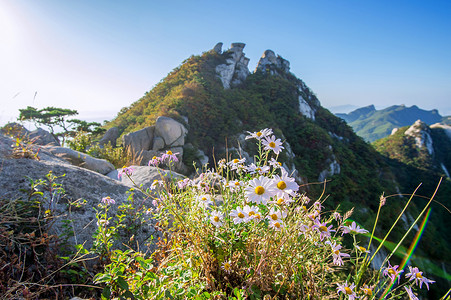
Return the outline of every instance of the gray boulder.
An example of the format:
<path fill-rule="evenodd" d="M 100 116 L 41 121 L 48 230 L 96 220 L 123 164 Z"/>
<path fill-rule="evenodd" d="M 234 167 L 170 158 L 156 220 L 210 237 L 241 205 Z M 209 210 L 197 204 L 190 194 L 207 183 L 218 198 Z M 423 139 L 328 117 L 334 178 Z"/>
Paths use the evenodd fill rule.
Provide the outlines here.
<path fill-rule="evenodd" d="M 166 147 L 172 147 L 183 146 L 185 142 L 185 137 L 188 131 L 182 124 L 168 117 L 161 116 L 157 118 L 155 126 L 155 136 L 161 137 L 164 142 Z"/>
<path fill-rule="evenodd" d="M 163 149 L 164 149 L 165 145 L 164 139 L 162 137 L 156 136 L 153 141 L 153 146 L 152 150 L 155 151 L 159 151 Z"/>
<path fill-rule="evenodd" d="M 85 243 L 84 247 L 90 249 L 93 240 L 92 236 L 97 227 L 95 213 L 97 206 L 103 197 L 109 196 L 115 200 L 116 204 L 112 205 L 110 210 L 111 216 L 117 211 L 117 207 L 127 200 L 130 186 L 95 172 L 69 164 L 61 159 L 50 160 L 14 159 L 8 156 L 8 152 L 5 148 L 12 145 L 13 140 L 0 134 L 0 164 L 2 168 L 0 175 L 0 199 L 28 199 L 28 194 L 20 190 L 29 190 L 30 182 L 27 177 L 34 180 L 45 179 L 50 170 L 56 176 L 63 176 L 56 181 L 62 183 L 65 191 L 65 196 L 58 194 L 51 195 L 44 189 L 45 198 L 42 200 L 43 210 L 50 209 L 55 221 L 50 230 L 50 234 L 60 235 L 66 232 L 66 221 L 74 234 L 67 242 L 72 245 Z M 158 235 L 153 226 L 155 221 L 145 214 L 147 224 L 138 227 L 134 233 L 135 240 L 128 244 L 133 247 L 138 244 L 141 249 L 145 249 L 151 235 Z M 145 202 L 146 196 L 135 189 L 134 193 L 135 203 L 143 203 L 147 208 L 151 207 L 151 203 Z M 85 204 L 78 208 L 73 207 L 69 210 L 69 201 L 83 200 L 87 200 Z M 45 147 L 41 147 L 39 154 L 40 158 L 44 156 L 50 157 L 54 155 Z M 130 235 L 122 236 L 120 243 L 129 243 Z M 140 206 L 136 209 L 145 209 Z"/>
<path fill-rule="evenodd" d="M 97 172 L 104 175 L 110 172 L 116 168 L 111 164 L 111 163 L 104 159 L 100 159 L 94 158 L 85 153 L 80 152 L 69 148 L 61 147 L 48 147 L 48 151 L 52 153 L 52 154 L 65 160 L 71 164 L 77 166 Z"/>
<path fill-rule="evenodd" d="M 60 146 L 60 144 L 59 140 L 54 137 L 51 133 L 43 129 L 39 128 L 29 133 L 28 136 L 29 140 L 38 145 L 42 145 L 47 146 L 45 145 L 56 146 Z"/>
<path fill-rule="evenodd" d="M 140 130 L 133 132 L 127 134 L 123 136 L 123 144 L 125 148 L 129 148 L 133 153 L 138 154 L 143 151 L 152 149 L 152 144 L 154 137 L 154 126 L 150 126 Z"/>
<path fill-rule="evenodd" d="M 100 139 L 98 143 L 103 146 L 108 144 L 109 143 L 112 145 L 110 146 L 116 147 L 116 140 L 118 139 L 119 135 L 119 131 L 117 127 L 112 127 L 105 132 L 104 136 Z"/>

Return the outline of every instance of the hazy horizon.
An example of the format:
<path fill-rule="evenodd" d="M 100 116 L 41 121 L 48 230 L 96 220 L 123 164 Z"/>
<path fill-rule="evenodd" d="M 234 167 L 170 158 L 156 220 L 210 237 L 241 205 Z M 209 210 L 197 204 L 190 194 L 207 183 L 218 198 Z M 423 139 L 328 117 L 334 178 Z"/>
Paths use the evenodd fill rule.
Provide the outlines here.
<path fill-rule="evenodd" d="M 373 104 L 378 108 L 404 104 L 408 106 L 416 105 L 425 110 L 437 109 L 442 116 L 451 115 L 451 37 L 451 4 L 446 1 L 423 2 L 419 1 L 402 1 L 394 3 L 390 1 L 364 2 L 355 0 L 343 1 L 285 1 L 275 4 L 267 0 L 256 3 L 240 2 L 175 1 L 158 3 L 147 1 L 134 1 L 132 5 L 122 2 L 100 1 L 0 0 L 0 79 L 2 83 L 0 90 L 0 124 L 16 120 L 19 108 L 55 106 L 79 110 L 78 118 L 93 121 L 113 118 L 121 108 L 131 105 L 187 58 L 209 50 L 218 42 L 224 42 L 223 49 L 227 49 L 233 41 L 246 43 L 244 51 L 250 59 L 249 68 L 252 72 L 264 50 L 270 49 L 290 61 L 291 72 L 304 81 L 316 94 L 324 107 L 329 108 L 348 105 L 361 107 Z"/>

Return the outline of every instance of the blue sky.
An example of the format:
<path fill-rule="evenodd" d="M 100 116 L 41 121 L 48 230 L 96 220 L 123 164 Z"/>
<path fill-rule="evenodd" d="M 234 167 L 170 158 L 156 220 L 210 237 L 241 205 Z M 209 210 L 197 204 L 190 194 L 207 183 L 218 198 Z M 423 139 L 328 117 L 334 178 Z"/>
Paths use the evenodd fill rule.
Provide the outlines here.
<path fill-rule="evenodd" d="M 31 105 L 37 107 L 54 106 L 76 109 L 80 112 L 79 118 L 91 120 L 112 119 L 121 108 L 137 100 L 189 56 L 209 50 L 218 42 L 223 42 L 226 49 L 233 42 L 246 42 L 245 54 L 251 59 L 249 69 L 253 70 L 263 52 L 269 48 L 291 62 L 291 71 L 312 89 L 326 108 L 342 105 L 366 106 L 373 103 L 380 109 L 394 104 L 417 105 L 424 109 L 438 109 L 442 115 L 451 115 L 451 1 L 366 1 L 356 0 L 268 1 L 124 1 L 0 0 L 0 125 L 18 117 L 18 109 Z"/>

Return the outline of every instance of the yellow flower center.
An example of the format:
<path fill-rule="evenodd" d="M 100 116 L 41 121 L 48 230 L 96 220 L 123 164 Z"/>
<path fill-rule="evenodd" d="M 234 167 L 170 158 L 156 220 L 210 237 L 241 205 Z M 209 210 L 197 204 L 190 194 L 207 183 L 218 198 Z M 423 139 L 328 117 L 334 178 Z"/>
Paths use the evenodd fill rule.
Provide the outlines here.
<path fill-rule="evenodd" d="M 169 155 L 173 155 L 172 151 L 168 150 L 167 153 Z"/>
<path fill-rule="evenodd" d="M 365 295 L 372 296 L 372 290 L 369 288 L 364 288 L 363 290 Z"/>
<path fill-rule="evenodd" d="M 282 166 L 282 163 L 280 162 L 278 162 L 279 166 Z"/>
<path fill-rule="evenodd" d="M 306 213 L 307 211 L 307 209 L 305 205 L 303 205 L 302 208 Z"/>
<path fill-rule="evenodd" d="M 249 214 L 249 216 L 255 215 L 255 212 L 254 211 L 250 211 Z"/>
<path fill-rule="evenodd" d="M 218 216 L 214 216 L 213 220 L 214 218 L 214 222 L 219 222 L 220 218 Z"/>
<path fill-rule="evenodd" d="M 234 158 L 233 163 L 235 163 L 235 164 L 239 162 L 239 159 L 235 159 Z"/>
<path fill-rule="evenodd" d="M 417 272 L 415 276 L 417 277 L 415 278 L 421 278 L 419 279 L 423 278 L 422 274 L 418 273 Z"/>
<path fill-rule="evenodd" d="M 207 199 L 205 196 L 201 198 L 202 201 L 206 201 Z"/>
<path fill-rule="evenodd" d="M 278 222 L 274 223 L 274 225 L 276 228 L 280 228 L 281 226 L 282 225 Z"/>
<path fill-rule="evenodd" d="M 229 270 L 231 269 L 231 265 L 227 262 L 226 263 L 225 262 L 223 266 L 224 268 L 224 269 L 228 271 Z"/>
<path fill-rule="evenodd" d="M 284 181 L 280 181 L 277 183 L 277 187 L 281 190 L 284 190 L 287 186 L 285 182 Z"/>
<path fill-rule="evenodd" d="M 152 160 L 156 160 L 158 158 L 155 156 L 153 156 Z"/>
<path fill-rule="evenodd" d="M 256 135 L 257 137 L 261 137 L 262 136 L 262 132 L 257 132 Z"/>
<path fill-rule="evenodd" d="M 394 275 L 396 274 L 396 271 L 392 269 L 389 269 L 388 272 L 389 274 Z"/>
<path fill-rule="evenodd" d="M 261 195 L 265 193 L 265 191 L 264 187 L 260 186 L 258 186 L 255 188 L 255 192 L 257 195 Z"/>
<path fill-rule="evenodd" d="M 277 214 L 273 213 L 275 214 L 271 214 L 271 219 L 273 220 L 277 220 L 278 218 Z"/>
<path fill-rule="evenodd" d="M 269 145 L 269 147 L 274 148 L 275 148 L 276 144 L 274 142 L 270 142 Z"/>
<path fill-rule="evenodd" d="M 353 293 L 351 289 L 348 287 L 344 287 L 344 291 L 345 290 L 347 295 L 351 295 Z"/>
<path fill-rule="evenodd" d="M 320 231 L 324 232 L 328 231 L 328 228 L 325 226 L 323 225 L 319 227 Z"/>
<path fill-rule="evenodd" d="M 358 249 L 363 252 L 366 252 L 366 248 L 362 247 L 363 246 L 358 246 Z M 390 270 L 391 270 L 391 269 L 390 268 Z"/>
<path fill-rule="evenodd" d="M 254 219 L 256 219 L 260 220 L 261 219 L 261 215 L 258 213 L 257 212 L 254 216 Z"/>
<path fill-rule="evenodd" d="M 236 183 L 235 181 L 235 186 L 239 186 L 240 184 L 241 183 L 237 181 Z"/>
<path fill-rule="evenodd" d="M 340 251 L 339 253 L 339 250 L 335 250 L 334 253 L 337 255 L 339 255 Z"/>
<path fill-rule="evenodd" d="M 237 216 L 240 218 L 244 218 L 245 216 L 243 213 L 239 212 Z"/>
<path fill-rule="evenodd" d="M 283 198 L 279 198 L 277 201 L 277 204 L 280 205 L 284 203 L 284 199 Z"/>

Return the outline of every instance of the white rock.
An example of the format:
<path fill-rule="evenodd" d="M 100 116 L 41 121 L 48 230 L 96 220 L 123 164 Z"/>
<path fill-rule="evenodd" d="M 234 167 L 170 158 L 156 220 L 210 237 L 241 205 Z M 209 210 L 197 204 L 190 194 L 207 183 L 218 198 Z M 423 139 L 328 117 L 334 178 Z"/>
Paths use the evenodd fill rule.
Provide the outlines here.
<path fill-rule="evenodd" d="M 325 181 L 329 176 L 334 176 L 332 175 L 340 174 L 340 166 L 337 161 L 336 162 L 334 155 L 333 158 L 334 159 L 329 165 L 329 167 L 321 172 L 318 178 L 318 181 L 321 182 Z"/>
<path fill-rule="evenodd" d="M 432 139 L 429 133 L 429 129 L 427 125 L 420 120 L 417 120 L 414 124 L 405 131 L 405 135 L 413 137 L 415 140 L 416 146 L 421 149 L 421 148 L 426 147 L 427 150 L 430 155 L 434 153 Z"/>
<path fill-rule="evenodd" d="M 310 106 L 304 98 L 300 95 L 299 96 L 299 107 L 300 113 L 310 119 L 315 120 L 315 112 Z"/>

